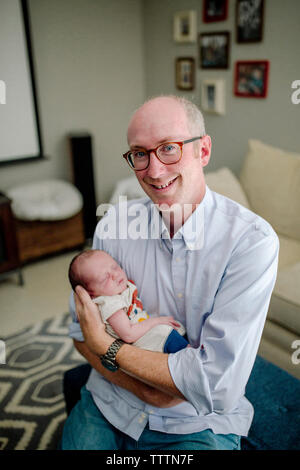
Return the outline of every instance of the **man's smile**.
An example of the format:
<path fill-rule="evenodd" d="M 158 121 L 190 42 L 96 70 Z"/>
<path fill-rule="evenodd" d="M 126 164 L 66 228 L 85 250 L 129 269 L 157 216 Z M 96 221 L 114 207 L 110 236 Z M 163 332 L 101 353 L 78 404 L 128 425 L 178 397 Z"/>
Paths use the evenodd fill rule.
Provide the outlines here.
<path fill-rule="evenodd" d="M 148 181 L 145 182 L 150 185 L 153 188 L 158 191 L 167 191 L 174 183 L 177 180 L 178 176 L 174 177 L 176 178 L 171 179 L 166 182 L 162 184 L 155 184 Z"/>

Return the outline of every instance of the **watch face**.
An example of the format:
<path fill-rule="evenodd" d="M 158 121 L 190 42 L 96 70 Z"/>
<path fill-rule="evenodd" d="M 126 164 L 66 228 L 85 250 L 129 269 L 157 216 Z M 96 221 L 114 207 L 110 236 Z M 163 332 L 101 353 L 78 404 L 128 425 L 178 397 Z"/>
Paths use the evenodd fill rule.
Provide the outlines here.
<path fill-rule="evenodd" d="M 118 366 L 115 364 L 107 360 L 103 360 L 102 358 L 101 362 L 104 367 L 109 370 L 113 372 L 117 370 L 118 370 Z"/>

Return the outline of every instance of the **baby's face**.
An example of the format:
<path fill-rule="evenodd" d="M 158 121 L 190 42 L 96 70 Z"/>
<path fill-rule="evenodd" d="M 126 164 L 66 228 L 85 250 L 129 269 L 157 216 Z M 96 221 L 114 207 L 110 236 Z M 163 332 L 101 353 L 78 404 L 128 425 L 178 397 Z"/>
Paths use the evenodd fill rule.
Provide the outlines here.
<path fill-rule="evenodd" d="M 81 267 L 79 268 L 85 280 L 87 286 L 87 290 L 91 297 L 96 297 L 102 295 L 106 295 L 108 296 L 120 294 L 126 289 L 128 280 L 126 274 L 118 264 L 111 256 L 104 252 L 97 252 L 96 250 L 94 255 L 87 259 L 83 260 Z"/>

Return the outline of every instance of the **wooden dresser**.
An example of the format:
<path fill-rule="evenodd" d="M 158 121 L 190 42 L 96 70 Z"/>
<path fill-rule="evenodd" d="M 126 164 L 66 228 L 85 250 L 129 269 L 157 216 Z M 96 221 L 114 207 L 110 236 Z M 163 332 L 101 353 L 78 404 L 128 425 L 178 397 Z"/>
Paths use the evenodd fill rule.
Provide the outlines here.
<path fill-rule="evenodd" d="M 67 219 L 56 221 L 23 221 L 16 218 L 16 230 L 20 256 L 22 264 L 27 261 L 39 258 L 43 256 L 74 248 L 83 248 L 85 241 L 82 210 L 73 217 Z"/>
<path fill-rule="evenodd" d="M 15 218 L 14 218 L 11 207 L 11 200 L 2 193 L 0 191 L 0 277 L 6 277 L 10 273 L 18 272 L 19 278 L 19 283 L 23 285 L 23 279 L 21 269 L 21 260 L 19 254 L 19 248 L 17 239 Z"/>

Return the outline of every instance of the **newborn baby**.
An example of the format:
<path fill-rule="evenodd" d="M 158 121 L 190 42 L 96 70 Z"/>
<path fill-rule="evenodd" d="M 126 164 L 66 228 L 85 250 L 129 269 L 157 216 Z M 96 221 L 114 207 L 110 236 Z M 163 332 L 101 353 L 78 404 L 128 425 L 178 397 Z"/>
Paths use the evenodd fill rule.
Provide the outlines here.
<path fill-rule="evenodd" d="M 171 316 L 149 317 L 137 295 L 137 289 L 134 283 L 128 280 L 126 274 L 114 259 L 107 252 L 100 250 L 86 250 L 75 256 L 71 262 L 69 269 L 69 279 L 73 289 L 80 284 L 89 294 L 94 302 L 98 304 L 102 319 L 106 326 L 106 331 L 115 338 L 119 338 L 140 348 L 168 353 L 173 353 L 188 346 L 186 339 L 182 336 L 185 332 L 184 327 Z"/>

